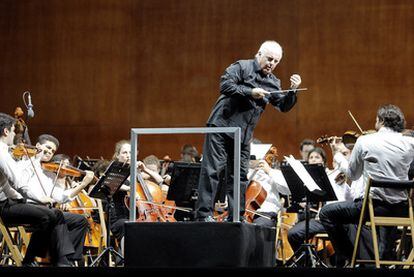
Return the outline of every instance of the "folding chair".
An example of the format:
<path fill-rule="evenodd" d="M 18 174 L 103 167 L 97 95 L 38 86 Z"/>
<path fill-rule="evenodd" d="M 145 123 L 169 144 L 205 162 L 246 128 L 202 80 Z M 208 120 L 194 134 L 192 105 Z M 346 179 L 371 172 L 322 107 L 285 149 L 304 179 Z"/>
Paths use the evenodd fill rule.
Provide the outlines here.
<path fill-rule="evenodd" d="M 404 269 L 414 265 L 414 251 L 411 245 L 411 250 L 409 255 L 405 261 L 387 260 L 380 260 L 379 255 L 379 250 L 376 227 L 381 226 L 401 226 L 405 228 L 409 227 L 414 231 L 414 222 L 412 200 L 414 181 L 380 181 L 369 179 L 366 188 L 357 231 L 356 238 L 351 263 L 351 267 L 355 267 L 355 263 L 371 263 L 375 262 L 376 268 L 380 268 L 381 265 L 404 265 Z M 404 189 L 409 190 L 408 205 L 408 217 L 393 217 L 375 216 L 374 211 L 374 207 L 372 199 L 370 195 L 370 191 L 372 187 L 387 188 L 399 189 L 404 190 Z M 358 260 L 356 259 L 362 227 L 365 224 L 370 225 L 372 237 L 374 254 L 375 260 Z M 366 211 L 368 207 L 368 218 L 366 222 L 364 222 Z M 414 243 L 414 235 L 411 231 L 411 239 Z"/>
<path fill-rule="evenodd" d="M 19 229 L 13 230 L 11 230 L 12 226 L 11 228 L 6 226 L 0 216 L 0 230 L 3 236 L 3 241 L 9 250 L 11 259 L 15 262 L 16 266 L 22 266 L 23 256 L 19 248 L 17 243 L 12 235 L 12 231 L 13 233 Z"/>

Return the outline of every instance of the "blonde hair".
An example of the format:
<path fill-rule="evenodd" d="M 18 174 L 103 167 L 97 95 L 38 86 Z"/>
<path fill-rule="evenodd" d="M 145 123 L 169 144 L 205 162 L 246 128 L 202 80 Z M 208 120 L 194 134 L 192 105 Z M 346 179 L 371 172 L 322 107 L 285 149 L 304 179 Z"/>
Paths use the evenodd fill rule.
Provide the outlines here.
<path fill-rule="evenodd" d="M 115 145 L 115 148 L 114 153 L 112 158 L 113 160 L 117 160 L 117 157 L 120 153 L 120 151 L 123 145 L 126 144 L 130 144 L 130 141 L 128 140 L 122 140 L 118 141 Z"/>

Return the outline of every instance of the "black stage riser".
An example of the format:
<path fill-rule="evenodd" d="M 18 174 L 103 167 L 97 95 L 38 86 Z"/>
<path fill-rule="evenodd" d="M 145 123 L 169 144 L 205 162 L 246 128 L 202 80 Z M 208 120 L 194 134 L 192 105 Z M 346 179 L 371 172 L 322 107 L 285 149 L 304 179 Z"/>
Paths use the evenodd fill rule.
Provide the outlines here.
<path fill-rule="evenodd" d="M 125 267 L 132 267 L 230 267 L 270 267 L 275 265 L 275 230 L 251 224 L 239 223 L 217 223 L 195 222 L 157 223 L 145 223 L 127 222 L 126 226 L 125 241 Z"/>

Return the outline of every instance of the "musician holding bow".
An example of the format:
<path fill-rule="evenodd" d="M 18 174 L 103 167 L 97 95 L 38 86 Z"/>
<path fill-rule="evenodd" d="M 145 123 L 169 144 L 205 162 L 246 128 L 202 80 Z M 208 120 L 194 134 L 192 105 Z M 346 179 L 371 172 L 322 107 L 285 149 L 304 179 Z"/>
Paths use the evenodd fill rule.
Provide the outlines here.
<path fill-rule="evenodd" d="M 55 180 L 48 177 L 42 169 L 41 163 L 50 161 L 59 146 L 59 140 L 52 135 L 44 134 L 38 137 L 36 147 L 41 150 L 35 157 L 28 160 L 23 160 L 19 162 L 25 168 L 22 171 L 21 180 L 25 185 L 24 187 L 29 197 L 28 202 L 36 204 L 42 204 L 41 199 L 45 197 L 49 197 L 51 202 L 55 202 L 61 204 L 73 201 L 78 193 L 88 185 L 92 181 L 94 174 L 90 171 L 86 171 L 86 175 L 78 186 L 66 190 L 57 185 Z M 66 245 L 67 249 L 73 249 L 71 255 L 68 255 L 68 260 L 67 264 L 72 265 L 76 260 L 79 264 L 83 257 L 83 248 L 89 223 L 83 215 L 66 212 L 63 212 L 64 223 L 60 224 L 59 231 L 68 234 L 61 238 L 61 243 Z M 30 164 L 34 166 L 26 166 Z"/>

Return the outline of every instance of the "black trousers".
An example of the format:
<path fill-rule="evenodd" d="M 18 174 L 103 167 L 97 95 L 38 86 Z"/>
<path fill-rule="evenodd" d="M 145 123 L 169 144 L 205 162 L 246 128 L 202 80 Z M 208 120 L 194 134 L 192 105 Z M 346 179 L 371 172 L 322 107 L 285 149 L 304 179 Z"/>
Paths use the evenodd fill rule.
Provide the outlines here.
<path fill-rule="evenodd" d="M 72 244 L 75 251 L 69 258 L 73 260 L 81 261 L 83 257 L 83 249 L 85 241 L 86 235 L 90 227 L 88 222 L 84 215 L 76 214 L 65 212 L 63 214 L 69 234 L 70 239 Z"/>
<path fill-rule="evenodd" d="M 344 227 L 344 224 L 358 224 L 362 206 L 362 200 L 358 200 L 356 201 L 346 201 L 330 204 L 322 207 L 319 216 L 321 222 L 329 236 L 333 246 L 337 255 L 337 261 L 342 261 L 345 259 L 350 259 L 352 256 L 354 241 L 351 240 L 348 234 L 349 230 Z M 379 247 L 380 259 L 388 259 L 393 255 L 394 237 L 396 231 L 396 227 L 381 227 L 378 229 Z M 407 213 L 407 203 L 390 204 L 386 202 L 377 200 L 373 200 L 374 208 L 374 214 L 380 216 L 405 216 Z M 369 230 L 364 227 L 361 240 L 365 238 L 369 237 Z M 364 245 L 368 244 L 365 240 Z"/>
<path fill-rule="evenodd" d="M 269 217 L 270 217 L 270 219 L 266 218 L 256 215 L 255 216 L 253 220 L 253 223 L 257 225 L 267 227 L 272 228 L 276 227 L 277 219 L 277 213 L 273 212 L 261 212 L 259 213 Z"/>
<path fill-rule="evenodd" d="M 308 237 L 306 238 L 306 228 L 305 230 L 306 225 L 306 221 L 304 220 L 297 223 L 288 231 L 288 241 L 294 252 L 296 252 L 304 242 L 306 240 L 304 239 L 309 239 L 319 233 L 323 233 L 325 232 L 325 228 L 323 226 L 320 221 L 316 220 L 312 217 L 309 221 Z"/>
<path fill-rule="evenodd" d="M 227 174 L 226 183 L 226 193 L 228 201 L 229 212 L 229 216 L 232 217 L 234 200 L 233 197 L 234 164 L 233 166 L 234 156 L 234 140 L 228 136 L 220 133 L 221 134 L 206 134 L 203 149 L 203 156 L 199 183 L 198 188 L 198 199 L 196 205 L 196 218 L 200 219 L 213 215 L 215 200 L 224 172 Z M 248 182 L 247 176 L 248 170 L 248 164 L 250 156 L 250 145 L 241 144 L 240 171 L 240 216 L 244 216 L 245 206 L 245 193 Z"/>
<path fill-rule="evenodd" d="M 125 231 L 125 222 L 129 220 L 129 218 L 120 218 L 111 222 L 111 231 L 117 240 L 119 241 L 124 237 Z"/>
<path fill-rule="evenodd" d="M 1 216 L 5 224 L 10 225 L 28 224 L 33 228 L 33 232 L 30 241 L 24 260 L 24 262 L 32 262 L 35 256 L 44 257 L 49 249 L 53 264 L 61 257 L 71 255 L 75 253 L 69 234 L 63 214 L 60 210 L 39 205 L 35 205 L 23 203 L 18 203 L 11 200 L 7 200 L 0 203 L 0 208 Z"/>

